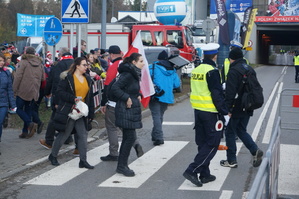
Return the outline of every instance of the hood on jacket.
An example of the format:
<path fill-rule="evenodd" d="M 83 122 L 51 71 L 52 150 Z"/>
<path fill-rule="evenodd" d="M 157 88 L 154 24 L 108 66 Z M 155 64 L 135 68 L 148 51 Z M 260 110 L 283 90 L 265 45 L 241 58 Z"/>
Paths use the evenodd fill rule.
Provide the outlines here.
<path fill-rule="evenodd" d="M 61 71 L 60 78 L 60 79 L 64 80 L 67 76 L 68 75 L 68 71 L 63 71 L 62 73 Z"/>
<path fill-rule="evenodd" d="M 35 55 L 29 54 L 23 54 L 21 58 L 21 61 L 26 60 L 34 67 L 39 67 L 42 63 L 42 58 Z"/>
<path fill-rule="evenodd" d="M 173 66 L 169 61 L 165 60 L 161 60 L 155 63 L 155 69 L 153 70 L 160 70 L 162 74 L 163 73 L 166 76 L 174 75 L 172 74 L 177 72 L 176 71 Z"/>
<path fill-rule="evenodd" d="M 138 74 L 136 70 L 138 70 L 138 68 L 132 64 L 126 63 L 121 63 L 118 68 L 118 72 L 121 73 L 126 72 L 131 73 L 134 78 L 138 80 L 140 79 Z M 140 72 L 140 76 L 141 75 L 141 71 L 139 68 Z"/>

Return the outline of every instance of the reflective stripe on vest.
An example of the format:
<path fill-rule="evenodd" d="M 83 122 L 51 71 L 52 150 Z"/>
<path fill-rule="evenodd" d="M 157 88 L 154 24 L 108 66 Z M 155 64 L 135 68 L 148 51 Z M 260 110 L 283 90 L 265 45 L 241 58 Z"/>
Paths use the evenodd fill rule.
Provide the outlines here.
<path fill-rule="evenodd" d="M 211 93 L 208 88 L 208 85 L 206 79 L 206 75 L 208 71 L 214 70 L 214 67 L 210 65 L 206 64 L 202 64 L 192 70 L 191 77 L 191 88 L 190 101 L 193 109 L 195 109 L 210 112 L 218 112 L 212 100 Z"/>
<path fill-rule="evenodd" d="M 299 65 L 299 54 L 298 56 L 294 56 L 294 65 Z"/>

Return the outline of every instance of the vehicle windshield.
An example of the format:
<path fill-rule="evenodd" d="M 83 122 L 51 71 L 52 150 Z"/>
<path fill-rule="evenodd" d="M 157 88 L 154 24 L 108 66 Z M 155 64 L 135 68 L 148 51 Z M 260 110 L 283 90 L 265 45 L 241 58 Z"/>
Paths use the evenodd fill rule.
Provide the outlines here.
<path fill-rule="evenodd" d="M 190 46 L 191 46 L 193 42 L 192 32 L 188 27 L 185 31 L 186 39 L 187 44 Z"/>

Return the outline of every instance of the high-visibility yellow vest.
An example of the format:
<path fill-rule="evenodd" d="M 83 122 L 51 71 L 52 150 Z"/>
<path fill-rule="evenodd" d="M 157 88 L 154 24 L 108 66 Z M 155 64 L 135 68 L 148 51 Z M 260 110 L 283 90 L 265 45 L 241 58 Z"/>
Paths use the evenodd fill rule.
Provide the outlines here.
<path fill-rule="evenodd" d="M 299 65 L 299 54 L 298 56 L 294 56 L 294 65 Z"/>
<path fill-rule="evenodd" d="M 227 79 L 227 75 L 230 67 L 230 63 L 229 58 L 226 58 L 224 61 L 224 81 L 228 80 Z M 242 58 L 246 60 L 247 65 L 249 65 L 249 61 L 245 58 Z"/>
<path fill-rule="evenodd" d="M 191 83 L 191 88 L 190 101 L 193 109 L 195 109 L 208 112 L 213 112 L 217 113 L 218 112 L 212 100 L 211 93 L 209 89 L 208 88 L 206 77 L 207 72 L 214 70 L 214 67 L 210 65 L 206 64 L 202 64 L 192 70 L 191 76 L 191 80 L 190 85 Z"/>
<path fill-rule="evenodd" d="M 227 75 L 229 70 L 230 64 L 230 62 L 228 58 L 227 57 L 224 61 L 224 81 L 228 80 L 227 79 Z"/>

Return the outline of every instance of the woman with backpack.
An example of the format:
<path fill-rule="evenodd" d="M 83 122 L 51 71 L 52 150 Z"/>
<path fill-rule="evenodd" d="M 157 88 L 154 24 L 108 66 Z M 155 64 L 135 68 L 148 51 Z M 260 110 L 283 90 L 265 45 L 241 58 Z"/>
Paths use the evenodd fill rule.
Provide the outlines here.
<path fill-rule="evenodd" d="M 116 104 L 115 111 L 115 116 L 116 120 L 115 124 L 122 129 L 123 135 L 122 141 L 119 153 L 118 162 L 116 172 L 122 174 L 126 176 L 135 176 L 135 172 L 128 167 L 128 158 L 130 154 L 130 151 L 136 139 L 136 129 L 142 128 L 142 123 L 141 106 L 140 99 L 141 101 L 140 87 L 139 83 L 141 76 L 141 69 L 143 68 L 144 64 L 142 55 L 138 53 L 132 53 L 128 58 L 127 56 L 119 66 L 118 71 L 120 75 L 116 81 L 111 87 L 111 91 L 115 96 L 118 100 Z"/>

